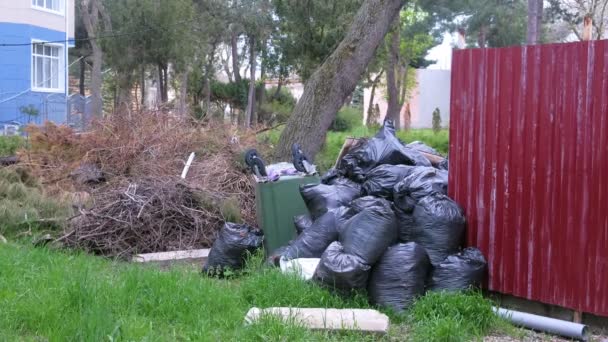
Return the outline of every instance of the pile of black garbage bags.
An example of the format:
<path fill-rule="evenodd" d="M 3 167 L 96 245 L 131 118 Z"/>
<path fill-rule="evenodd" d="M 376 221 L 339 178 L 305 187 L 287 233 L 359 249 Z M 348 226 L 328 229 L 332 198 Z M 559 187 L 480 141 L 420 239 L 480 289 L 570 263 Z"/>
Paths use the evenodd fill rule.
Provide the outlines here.
<path fill-rule="evenodd" d="M 321 258 L 314 275 L 314 280 L 338 290 L 366 289 L 373 304 L 387 307 L 399 312 L 408 308 L 416 297 L 423 295 L 428 290 L 461 290 L 481 285 L 487 265 L 484 256 L 475 248 L 462 249 L 465 230 L 465 219 L 460 206 L 447 196 L 448 171 L 446 162 L 434 165 L 420 152 L 433 153 L 429 146 L 419 143 L 404 145 L 396 136 L 392 123 L 388 120 L 375 137 L 360 141 L 342 158 L 337 166 L 322 177 L 322 183 L 302 186 L 300 191 L 310 213 L 294 218 L 298 238 L 273 253 L 275 259 Z"/>

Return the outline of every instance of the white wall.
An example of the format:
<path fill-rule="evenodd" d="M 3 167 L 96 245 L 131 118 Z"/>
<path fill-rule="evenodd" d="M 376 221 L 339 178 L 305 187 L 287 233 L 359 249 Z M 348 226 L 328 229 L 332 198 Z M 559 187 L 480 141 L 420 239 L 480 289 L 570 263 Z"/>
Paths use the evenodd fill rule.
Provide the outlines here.
<path fill-rule="evenodd" d="M 432 128 L 432 114 L 435 109 L 439 107 L 442 121 L 442 126 L 446 127 L 449 123 L 450 103 L 450 84 L 451 72 L 448 70 L 442 70 L 422 69 L 417 71 L 417 87 L 412 96 L 410 103 L 412 116 L 411 123 L 411 128 Z"/>
<path fill-rule="evenodd" d="M 64 14 L 53 13 L 37 9 L 32 6 L 32 0 L 0 0 L 0 22 L 23 24 L 27 24 L 41 27 L 61 32 L 65 32 L 66 23 Z M 67 1 L 68 13 L 68 33 L 69 37 L 74 37 L 74 12 L 75 14 L 74 0 L 62 0 Z"/>
<path fill-rule="evenodd" d="M 432 114 L 435 108 L 439 108 L 442 119 L 442 126 L 446 127 L 449 122 L 450 88 L 450 80 L 451 74 L 450 70 L 418 69 L 416 73 L 417 84 L 415 89 L 411 93 L 411 97 L 409 101 L 411 117 L 410 128 L 432 128 Z M 383 122 L 388 106 L 385 85 L 380 85 L 375 89 L 374 104 L 378 104 L 380 111 L 379 123 Z M 367 115 L 367 111 L 371 98 L 371 87 L 364 89 L 364 106 L 363 110 L 364 122 L 366 122 Z M 407 102 L 403 107 L 401 111 L 402 122 L 406 114 Z"/>

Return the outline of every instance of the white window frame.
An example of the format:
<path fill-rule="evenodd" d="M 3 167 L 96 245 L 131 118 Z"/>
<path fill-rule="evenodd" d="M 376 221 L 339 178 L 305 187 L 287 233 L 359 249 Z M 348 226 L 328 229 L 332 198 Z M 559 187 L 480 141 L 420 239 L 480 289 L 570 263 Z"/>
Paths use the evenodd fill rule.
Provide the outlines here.
<path fill-rule="evenodd" d="M 31 73 L 31 90 L 36 92 L 57 93 L 65 93 L 65 77 L 61 77 L 65 72 L 65 64 L 64 57 L 65 59 L 64 45 L 52 43 L 48 43 L 43 40 L 32 39 L 31 49 L 30 53 Z M 58 61 L 57 73 L 58 71 L 57 80 L 57 88 L 51 88 L 41 87 L 36 84 L 36 74 L 34 56 L 40 56 L 46 58 L 55 58 L 50 56 L 42 56 L 34 53 L 34 50 L 38 43 L 46 43 L 43 45 L 59 48 L 57 59 Z M 44 78 L 44 72 L 43 75 Z"/>
<path fill-rule="evenodd" d="M 31 2 L 31 8 L 41 11 L 59 15 L 63 16 L 65 15 L 64 11 L 65 5 L 64 7 L 64 2 L 68 0 L 43 0 L 45 4 L 45 6 L 41 6 L 37 5 L 37 0 L 30 0 Z M 46 7 L 47 1 L 57 1 L 58 3 L 59 10 L 57 11 Z"/>

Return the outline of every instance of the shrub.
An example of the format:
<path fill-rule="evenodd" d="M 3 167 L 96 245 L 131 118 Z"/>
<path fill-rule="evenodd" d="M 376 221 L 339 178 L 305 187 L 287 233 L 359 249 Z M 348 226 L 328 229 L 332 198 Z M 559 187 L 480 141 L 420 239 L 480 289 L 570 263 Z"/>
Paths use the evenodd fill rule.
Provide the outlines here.
<path fill-rule="evenodd" d="M 263 103 L 260 107 L 260 111 L 259 116 L 262 122 L 271 125 L 273 125 L 286 122 L 291 115 L 297 101 L 296 100 L 288 89 L 282 88 L 277 94 L 277 87 L 272 87 L 265 90 L 265 98 L 267 102 Z"/>
<path fill-rule="evenodd" d="M 342 108 L 337 114 L 329 130 L 340 132 L 349 131 L 354 129 L 363 125 L 362 121 L 363 119 L 362 113 L 360 108 L 350 107 L 347 106 Z"/>
<path fill-rule="evenodd" d="M 439 133 L 441 130 L 441 117 L 439 108 L 436 108 L 433 113 L 432 116 L 432 128 L 435 134 Z"/>
<path fill-rule="evenodd" d="M 19 148 L 23 147 L 24 141 L 21 136 L 0 136 L 0 156 L 5 156 L 14 155 Z"/>
<path fill-rule="evenodd" d="M 249 84 L 249 79 L 242 79 L 241 82 L 236 82 L 226 83 L 215 81 L 211 82 L 211 97 L 212 101 L 228 103 L 237 108 L 245 109 L 247 103 Z"/>
<path fill-rule="evenodd" d="M 273 87 L 266 89 L 266 99 L 270 101 L 277 102 L 281 104 L 289 106 L 293 108 L 297 101 L 293 96 L 289 90 L 285 88 L 281 88 L 278 94 L 277 91 L 277 87 Z"/>
<path fill-rule="evenodd" d="M 261 120 L 267 124 L 272 125 L 287 122 L 293 111 L 294 106 L 274 100 L 268 103 L 264 103 L 261 107 Z"/>

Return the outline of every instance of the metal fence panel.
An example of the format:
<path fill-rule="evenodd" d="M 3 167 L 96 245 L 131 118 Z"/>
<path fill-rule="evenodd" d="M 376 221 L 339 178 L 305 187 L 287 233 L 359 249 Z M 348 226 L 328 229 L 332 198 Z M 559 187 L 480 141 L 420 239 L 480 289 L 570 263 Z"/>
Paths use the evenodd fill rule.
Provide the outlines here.
<path fill-rule="evenodd" d="M 598 41 L 493 49 L 471 49 L 454 51 L 452 70 L 450 134 L 450 194 L 465 210 L 468 221 L 467 242 L 483 251 L 489 262 L 489 277 L 487 286 L 491 290 L 608 317 L 608 41 Z"/>

